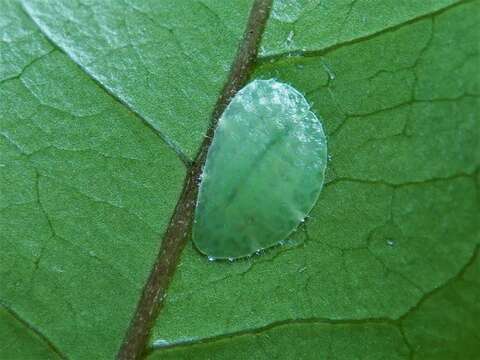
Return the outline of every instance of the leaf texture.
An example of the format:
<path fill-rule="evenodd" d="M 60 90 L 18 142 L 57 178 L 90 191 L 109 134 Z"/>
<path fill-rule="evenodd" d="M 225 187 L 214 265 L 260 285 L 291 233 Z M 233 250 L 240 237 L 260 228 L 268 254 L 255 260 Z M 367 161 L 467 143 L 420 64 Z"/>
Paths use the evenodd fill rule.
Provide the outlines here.
<path fill-rule="evenodd" d="M 324 121 L 331 157 L 327 169 L 325 188 L 305 224 L 285 244 L 259 256 L 230 263 L 210 262 L 188 244 L 153 332 L 150 353 L 151 358 L 286 358 L 322 355 L 331 358 L 465 359 L 480 354 L 479 328 L 478 245 L 480 241 L 480 154 L 479 1 L 326 1 L 277 2 L 268 24 L 253 79 L 276 79 L 294 86 L 313 104 L 312 111 Z M 0 337 L 10 340 L 0 347 L 0 358 L 112 358 L 117 351 L 179 195 L 186 172 L 184 162 L 193 157 L 205 132 L 211 111 L 226 78 L 245 24 L 250 2 L 197 1 L 193 2 L 119 1 L 70 1 L 0 0 L 0 249 Z M 285 18 L 284 5 L 294 6 L 295 18 Z"/>

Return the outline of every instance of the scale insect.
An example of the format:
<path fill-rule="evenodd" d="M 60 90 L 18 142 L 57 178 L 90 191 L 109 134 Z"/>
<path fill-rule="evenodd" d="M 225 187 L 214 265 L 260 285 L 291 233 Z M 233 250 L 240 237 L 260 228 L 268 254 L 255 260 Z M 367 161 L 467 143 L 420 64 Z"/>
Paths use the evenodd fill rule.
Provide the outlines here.
<path fill-rule="evenodd" d="M 317 200 L 323 185 L 327 160 L 327 144 L 321 121 L 311 110 L 304 96 L 291 86 L 272 79 L 268 80 L 254 80 L 238 92 L 220 118 L 212 143 L 209 149 L 200 186 L 193 230 L 193 240 L 197 248 L 210 259 L 236 259 L 252 255 L 282 242 L 292 233 L 308 214 Z"/>

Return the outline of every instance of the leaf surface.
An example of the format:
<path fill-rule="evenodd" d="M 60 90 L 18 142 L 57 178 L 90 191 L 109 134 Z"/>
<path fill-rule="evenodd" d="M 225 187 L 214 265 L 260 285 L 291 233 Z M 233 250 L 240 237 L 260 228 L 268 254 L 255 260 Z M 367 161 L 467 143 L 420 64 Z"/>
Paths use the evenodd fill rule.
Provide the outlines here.
<path fill-rule="evenodd" d="M 6 69 L 0 87 L 0 232 L 1 236 L 0 269 L 1 279 L 0 300 L 31 326 L 39 331 L 70 358 L 109 358 L 117 351 L 158 247 L 159 240 L 177 200 L 185 172 L 182 162 L 144 122 L 101 88 L 64 54 L 47 41 L 15 1 L 2 1 L 2 32 L 7 40 L 6 56 L 15 60 L 17 65 Z"/>
<path fill-rule="evenodd" d="M 109 1 L 98 3 L 93 2 L 86 6 L 80 1 L 24 1 L 26 9 L 48 37 L 91 76 L 157 130 L 168 144 L 178 153 L 189 158 L 193 158 L 208 126 L 212 110 L 218 95 L 225 81 L 244 27 L 251 0 L 228 4 L 216 1 L 180 1 L 172 3 L 153 1 Z"/>
<path fill-rule="evenodd" d="M 231 263 L 211 263 L 190 244 L 186 247 L 152 337 L 152 357 L 192 358 L 235 358 L 306 357 L 319 354 L 342 359 L 363 355 L 368 358 L 469 358 L 478 353 L 478 245 L 480 241 L 480 163 L 479 1 L 380 1 L 289 2 L 301 10 L 295 21 L 272 15 L 263 42 L 263 55 L 252 78 L 276 78 L 300 90 L 324 122 L 331 158 L 327 168 L 327 183 L 308 220 L 286 243 L 259 256 Z M 121 2 L 25 1 L 25 12 L 16 0 L 2 0 L 0 56 L 0 300 L 17 318 L 2 312 L 1 337 L 7 339 L 20 332 L 14 348 L 0 347 L 0 356 L 59 357 L 48 343 L 71 359 L 112 358 L 120 344 L 182 186 L 185 170 L 182 159 L 193 156 L 203 136 L 212 108 L 225 80 L 246 20 L 250 2 L 139 2 Z"/>

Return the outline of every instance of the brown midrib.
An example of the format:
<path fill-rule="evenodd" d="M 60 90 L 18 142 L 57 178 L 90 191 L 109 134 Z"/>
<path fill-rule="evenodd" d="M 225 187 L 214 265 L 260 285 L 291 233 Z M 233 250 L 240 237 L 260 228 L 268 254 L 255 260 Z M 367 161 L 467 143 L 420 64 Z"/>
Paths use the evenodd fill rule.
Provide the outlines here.
<path fill-rule="evenodd" d="M 233 97 L 247 82 L 257 59 L 257 52 L 264 28 L 270 12 L 272 0 L 254 0 L 250 13 L 246 29 L 230 71 L 229 77 L 217 101 L 212 113 L 210 126 L 194 161 L 188 170 L 183 189 L 163 238 L 159 252 L 143 290 L 135 312 L 120 349 L 117 355 L 117 359 L 140 359 L 145 350 L 150 332 L 156 318 L 161 310 L 167 290 L 174 273 L 181 254 L 189 238 L 198 190 L 199 180 L 218 120 Z"/>

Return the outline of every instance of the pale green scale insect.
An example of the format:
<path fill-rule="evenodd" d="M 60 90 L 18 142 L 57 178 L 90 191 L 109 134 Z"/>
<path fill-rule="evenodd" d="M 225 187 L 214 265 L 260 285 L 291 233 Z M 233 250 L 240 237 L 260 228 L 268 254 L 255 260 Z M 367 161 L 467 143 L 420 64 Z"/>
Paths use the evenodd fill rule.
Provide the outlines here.
<path fill-rule="evenodd" d="M 327 160 L 327 147 L 325 135 L 320 120 L 310 111 L 310 107 L 303 95 L 289 85 L 273 80 L 254 80 L 237 93 L 221 117 L 208 153 L 202 176 L 193 228 L 193 240 L 198 249 L 212 259 L 233 259 L 251 255 L 260 250 L 273 246 L 286 239 L 306 216 L 317 200 L 323 184 Z"/>

